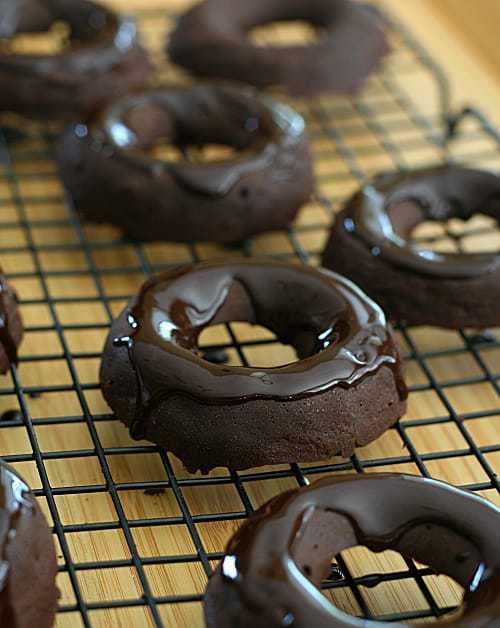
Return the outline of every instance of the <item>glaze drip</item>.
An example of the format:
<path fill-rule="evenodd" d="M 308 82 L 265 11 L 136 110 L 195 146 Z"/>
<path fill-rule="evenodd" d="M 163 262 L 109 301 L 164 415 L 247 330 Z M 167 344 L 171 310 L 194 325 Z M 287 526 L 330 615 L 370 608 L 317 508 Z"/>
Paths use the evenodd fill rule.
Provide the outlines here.
<path fill-rule="evenodd" d="M 231 264 L 205 263 L 176 272 L 161 274 L 146 282 L 128 314 L 129 333 L 113 341 L 115 345 L 127 347 L 128 355 L 136 375 L 137 403 L 132 429 L 134 435 L 144 435 L 147 418 L 155 406 L 168 396 L 181 395 L 191 397 L 204 404 L 240 404 L 252 399 L 292 400 L 324 392 L 335 386 L 352 387 L 384 364 L 393 371 L 402 399 L 406 398 L 407 390 L 399 374 L 400 364 L 383 312 L 349 281 L 333 273 L 276 262 L 261 262 L 250 260 Z M 197 345 L 198 336 L 208 325 L 237 320 L 264 325 L 273 331 L 281 342 L 294 346 L 301 360 L 276 368 L 231 367 L 208 362 L 200 357 Z"/>
<path fill-rule="evenodd" d="M 455 217 L 466 221 L 476 214 L 482 213 L 500 221 L 500 178 L 492 173 L 453 166 L 444 166 L 437 168 L 383 176 L 354 196 L 347 208 L 350 217 L 344 220 L 344 229 L 359 236 L 371 249 L 373 255 L 386 259 L 392 263 L 425 274 L 453 278 L 471 278 L 497 270 L 500 266 L 500 253 L 483 254 L 475 253 L 442 253 L 418 248 L 406 241 L 412 230 L 420 223 L 426 220 L 445 221 Z"/>
<path fill-rule="evenodd" d="M 274 614 L 274 608 L 285 608 L 295 619 L 293 625 L 299 628 L 318 628 L 382 626 L 387 624 L 356 619 L 343 613 L 325 600 L 317 589 L 331 568 L 330 556 L 360 543 L 377 552 L 392 549 L 434 567 L 437 573 L 445 573 L 460 583 L 466 590 L 461 617 L 446 621 L 446 625 L 467 628 L 474 626 L 496 625 L 500 616 L 500 554 L 497 545 L 500 510 L 486 500 L 443 483 L 417 477 L 392 474 L 375 474 L 327 478 L 302 489 L 287 492 L 268 502 L 240 529 L 229 543 L 219 572 L 226 585 L 236 590 L 245 606 L 257 612 L 266 626 L 281 626 Z"/>

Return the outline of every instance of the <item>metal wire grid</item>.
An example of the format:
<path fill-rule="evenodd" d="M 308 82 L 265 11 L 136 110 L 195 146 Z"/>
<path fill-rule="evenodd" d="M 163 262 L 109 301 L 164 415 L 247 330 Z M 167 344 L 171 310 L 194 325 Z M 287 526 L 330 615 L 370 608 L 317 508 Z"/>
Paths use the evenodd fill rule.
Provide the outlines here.
<path fill-rule="evenodd" d="M 499 387 L 500 340 L 498 331 L 485 332 L 459 331 L 455 342 L 438 349 L 421 346 L 420 338 L 411 328 L 399 327 L 406 360 L 420 369 L 421 381 L 411 386 L 412 395 L 434 391 L 443 409 L 432 416 L 405 419 L 392 429 L 403 445 L 402 455 L 370 459 L 355 455 L 349 460 L 313 465 L 290 465 L 262 471 L 216 473 L 207 477 L 189 476 L 164 452 L 152 445 L 112 446 L 102 440 L 99 426 L 112 420 L 108 414 L 93 410 L 93 393 L 98 394 L 98 383 L 80 377 L 81 361 L 97 361 L 101 353 L 81 343 L 75 348 L 72 334 L 103 334 L 130 293 L 109 291 L 110 283 L 120 283 L 120 278 L 143 277 L 180 263 L 228 253 L 221 248 L 196 245 L 177 248 L 177 259 L 155 257 L 162 247 L 129 243 L 112 234 L 93 240 L 91 228 L 81 224 L 68 198 L 64 203 L 59 190 L 52 194 L 31 192 L 31 183 L 57 181 L 57 174 L 49 165 L 55 137 L 54 129 L 40 125 L 21 128 L 15 120 L 8 120 L 0 131 L 0 189 L 1 225 L 3 234 L 22 232 L 22 243 L 12 245 L 7 234 L 1 240 L 0 259 L 13 260 L 6 266 L 10 276 L 21 289 L 23 311 L 36 314 L 26 327 L 28 334 L 47 334 L 47 353 L 22 354 L 19 367 L 11 370 L 12 383 L 0 389 L 1 408 L 16 404 L 19 413 L 5 412 L 0 428 L 10 435 L 16 427 L 26 430 L 29 446 L 21 451 L 11 451 L 3 457 L 13 464 L 33 463 L 40 480 L 36 495 L 45 498 L 62 559 L 60 569 L 68 580 L 74 599 L 60 606 L 61 626 L 67 613 L 87 627 L 96 624 L 97 610 L 139 606 L 152 626 L 172 625 L 163 611 L 166 606 L 201 602 L 201 593 L 159 595 L 153 591 L 147 569 L 156 565 L 200 565 L 206 576 L 223 553 L 206 551 L 198 525 L 221 521 L 239 521 L 251 514 L 254 505 L 248 489 L 254 481 L 288 479 L 302 486 L 321 474 L 353 470 L 360 472 L 410 464 L 425 477 L 433 476 L 429 466 L 435 461 L 472 456 L 484 473 L 484 480 L 465 485 L 471 491 L 500 492 L 499 482 L 490 454 L 500 453 L 500 443 L 477 443 L 470 426 L 474 420 L 500 420 Z M 454 156 L 462 162 L 494 167 L 499 161 L 500 136 L 481 114 L 472 110 L 465 112 L 466 122 L 447 118 L 456 138 L 449 144 L 443 141 L 442 109 L 438 102 L 432 112 L 421 112 L 405 89 L 405 77 L 419 73 L 437 83 L 441 105 L 447 105 L 446 80 L 426 53 L 400 25 L 392 25 L 395 51 L 389 67 L 372 81 L 364 93 L 353 102 L 341 99 L 294 103 L 307 117 L 319 167 L 318 186 L 312 218 L 273 238 L 270 245 L 276 257 L 297 259 L 305 263 L 317 263 L 321 240 L 336 209 L 348 192 L 373 174 L 366 159 L 386 157 L 388 169 L 412 167 L 412 152 L 430 154 L 429 164 Z M 342 556 L 335 558 L 341 570 L 324 583 L 324 588 L 350 590 L 362 617 L 401 621 L 440 616 L 451 609 L 440 604 L 427 584 L 432 571 L 406 559 L 404 569 L 356 577 Z M 365 585 L 414 579 L 427 608 L 375 617 L 364 595 Z M 82 591 L 80 576 L 86 570 L 133 568 L 142 595 L 128 599 L 88 601 Z M 67 535 L 77 532 L 102 532 L 120 529 L 131 557 L 77 563 L 73 558 Z M 134 532 L 143 527 L 186 526 L 194 551 L 173 555 L 141 556 Z M 59 512 L 58 500 L 61 496 L 107 494 L 116 512 L 116 520 L 66 524 Z M 191 487 L 234 486 L 242 507 L 221 513 L 192 513 L 185 493 Z M 131 518 L 121 499 L 126 491 L 160 492 L 170 490 L 178 507 L 178 515 Z M 113 457 L 134 456 L 156 453 L 164 470 L 165 480 L 117 482 L 113 474 Z M 412 440 L 412 428 L 452 423 L 458 429 L 465 446 L 453 450 L 420 453 Z M 50 464 L 73 460 L 97 460 L 102 473 L 102 483 L 55 486 L 51 479 Z M 89 435 L 89 447 L 54 451 L 40 444 L 41 429 L 85 424 Z M 479 384 L 491 386 L 496 403 L 465 413 L 456 408 L 446 390 Z M 231 350 L 241 364 L 248 364 L 248 350 L 267 344 L 272 352 L 273 339 L 240 340 L 232 324 L 228 324 L 227 342 L 205 347 L 205 351 Z M 430 362 L 449 356 L 473 360 L 471 377 L 441 381 Z M 57 416 L 57 411 L 33 414 L 38 400 L 64 393 L 75 395 L 78 402 L 73 416 Z M 25 375 L 38 363 L 47 368 L 47 382 L 51 365 L 65 363 L 69 377 L 65 384 L 32 385 Z M 157 55 L 163 37 L 164 12 L 143 11 L 138 21 Z M 64 307 L 96 306 L 101 313 L 91 322 L 67 322 Z M 449 227 L 422 240 L 436 246 L 445 238 L 462 247 L 463 233 Z M 76 256 L 81 263 L 70 270 L 47 266 L 50 256 Z M 92 287 L 72 296 L 58 296 L 58 281 L 79 285 L 82 279 Z M 127 266 L 113 267 L 100 264 L 115 250 L 127 249 Z M 250 255 L 262 252 L 262 238 L 242 243 L 235 252 Z M 60 241 L 40 243 L 40 233 L 72 233 Z M 484 225 L 468 229 L 466 237 L 482 236 L 492 228 Z M 40 217 L 48 206 L 61 207 L 60 218 Z M 173 79 L 171 68 L 159 74 L 159 82 Z"/>

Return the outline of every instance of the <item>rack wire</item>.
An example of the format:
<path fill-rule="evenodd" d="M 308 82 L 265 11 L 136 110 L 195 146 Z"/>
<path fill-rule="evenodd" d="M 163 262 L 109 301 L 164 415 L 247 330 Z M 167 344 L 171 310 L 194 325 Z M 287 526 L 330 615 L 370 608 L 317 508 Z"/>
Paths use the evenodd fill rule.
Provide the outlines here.
<path fill-rule="evenodd" d="M 289 464 L 237 473 L 218 468 L 207 476 L 189 475 L 174 457 L 146 442 L 133 442 L 101 399 L 97 375 L 102 342 L 112 320 L 146 276 L 190 261 L 225 256 L 263 254 L 317 265 L 330 223 L 342 202 L 358 186 L 379 171 L 429 165 L 447 160 L 489 168 L 500 165 L 500 135 L 481 113 L 471 108 L 454 117 L 449 114 L 447 81 L 438 66 L 400 24 L 389 23 L 394 54 L 356 99 L 328 98 L 292 103 L 306 117 L 315 155 L 318 190 L 290 230 L 247 240 L 230 249 L 208 244 L 176 245 L 135 243 L 123 239 L 115 228 L 82 224 L 60 184 L 52 157 L 59 129 L 54 125 L 24 124 L 14 117 L 2 116 L 0 131 L 0 260 L 19 293 L 27 329 L 19 364 L 0 384 L 0 454 L 28 479 L 52 524 L 59 557 L 61 598 L 57 626 L 201 626 L 202 591 L 230 533 L 265 499 L 290 486 L 302 486 L 327 473 L 397 470 L 446 479 L 499 502 L 500 422 L 500 332 L 398 327 L 411 389 L 409 413 L 373 445 L 360 449 L 350 460 L 335 459 L 313 464 Z M 461 592 L 426 567 L 393 555 L 388 558 L 354 550 L 336 558 L 331 577 L 324 582 L 325 594 L 347 612 L 373 619 L 407 621 L 439 617 L 456 606 Z M 228 359 L 234 364 L 267 363 L 286 355 L 269 334 L 230 323 L 204 340 L 207 358 Z M 490 246 L 499 248 L 499 236 L 490 223 L 480 218 L 468 224 L 426 225 L 417 239 L 441 250 Z M 189 80 L 183 73 L 166 65 L 160 51 L 175 15 L 146 9 L 138 14 L 138 24 L 158 66 L 157 84 Z M 416 84 L 436 96 L 423 110 L 413 96 Z M 261 34 L 264 41 L 278 42 L 283 32 L 277 27 Z"/>

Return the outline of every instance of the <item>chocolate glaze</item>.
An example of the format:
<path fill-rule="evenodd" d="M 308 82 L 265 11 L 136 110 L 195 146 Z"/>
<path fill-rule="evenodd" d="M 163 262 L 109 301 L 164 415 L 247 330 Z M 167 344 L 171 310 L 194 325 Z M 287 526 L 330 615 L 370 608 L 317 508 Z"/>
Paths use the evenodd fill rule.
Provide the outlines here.
<path fill-rule="evenodd" d="M 231 264 L 208 262 L 174 272 L 160 274 L 145 283 L 129 313 L 130 334 L 116 339 L 114 344 L 127 346 L 130 360 L 136 374 L 138 392 L 135 419 L 130 428 L 134 438 L 143 437 L 147 417 L 153 408 L 169 395 L 184 395 L 208 404 L 240 404 L 251 399 L 269 399 L 288 401 L 324 392 L 335 386 L 352 387 L 365 376 L 383 365 L 389 366 L 395 374 L 401 399 L 406 398 L 407 390 L 400 374 L 399 359 L 382 310 L 349 281 L 331 272 L 270 261 L 243 260 Z M 295 347 L 300 361 L 276 368 L 232 367 L 210 363 L 198 355 L 197 340 L 199 335 L 208 325 L 241 320 L 266 326 L 274 332 L 279 340 Z M 161 362 L 152 359 L 157 354 Z"/>
<path fill-rule="evenodd" d="M 445 221 L 455 217 L 466 221 L 476 214 L 481 213 L 500 221 L 500 177 L 488 172 L 453 166 L 440 167 L 379 177 L 370 185 L 366 186 L 352 198 L 346 209 L 347 217 L 344 217 L 344 229 L 360 237 L 371 249 L 373 254 L 393 264 L 424 274 L 453 278 L 470 278 L 500 270 L 500 254 L 458 253 L 440 253 L 418 248 L 406 241 L 413 229 L 424 220 Z"/>
<path fill-rule="evenodd" d="M 303 139 L 305 128 L 304 119 L 292 109 L 264 95 L 258 95 L 251 90 L 232 89 L 228 87 L 195 86 L 195 87 L 152 91 L 143 95 L 125 97 L 100 115 L 99 124 L 93 125 L 94 135 L 101 124 L 105 134 L 101 149 L 106 150 L 110 144 L 120 157 L 150 170 L 158 177 L 164 170 L 173 175 L 177 182 L 191 190 L 208 196 L 223 197 L 247 174 L 266 169 L 280 159 L 287 166 L 287 151 Z M 190 143 L 201 144 L 212 141 L 228 144 L 242 151 L 235 159 L 198 164 L 186 160 L 176 163 L 151 158 L 137 151 L 151 148 L 162 132 L 176 145 L 182 147 Z M 154 128 L 141 129 L 133 125 L 134 117 L 140 115 L 140 109 L 152 112 L 158 125 Z M 82 130 L 75 128 L 76 133 Z"/>
<path fill-rule="evenodd" d="M 106 71 L 115 65 L 136 43 L 136 29 L 135 22 L 129 18 L 118 17 L 107 8 L 89 0 L 8 0 L 0 3 L 0 38 L 8 40 L 21 33 L 47 31 L 55 21 L 64 21 L 70 26 L 70 47 L 56 55 L 10 54 L 3 49 L 0 55 L 0 67 L 19 72 L 57 78 L 61 72 L 73 72 L 77 74 L 95 71 Z"/>
<path fill-rule="evenodd" d="M 28 497 L 29 488 L 10 466 L 0 460 L 0 625 L 14 628 L 17 624 L 10 603 L 7 587 L 9 576 L 10 565 L 5 554 L 6 545 L 15 536 L 17 523 L 22 510 L 27 509 L 34 515 L 35 507 L 32 498 Z"/>
<path fill-rule="evenodd" d="M 10 364 L 17 364 L 18 360 L 17 349 L 17 344 L 11 333 L 9 326 L 9 319 L 7 311 L 8 309 L 5 300 L 6 294 L 9 294 L 9 298 L 15 298 L 10 288 L 1 274 L 0 277 L 0 341 L 5 351 L 7 357 Z"/>
<path fill-rule="evenodd" d="M 247 87 L 223 85 L 198 85 L 190 87 L 161 89 L 118 99 L 82 124 L 70 126 L 62 136 L 58 151 L 58 159 L 61 175 L 78 211 L 89 221 L 115 223 L 133 240 L 192 242 L 196 241 L 235 242 L 263 232 L 287 228 L 295 217 L 300 207 L 309 200 L 314 187 L 314 178 L 308 138 L 302 117 L 291 109 Z M 234 157 L 200 164 L 191 148 L 214 143 L 227 145 L 238 151 Z M 179 152 L 179 160 L 155 158 L 151 150 L 160 148 L 163 141 Z"/>
<path fill-rule="evenodd" d="M 407 475 L 387 474 L 372 474 L 333 477 L 321 480 L 310 486 L 290 491 L 271 500 L 243 525 L 227 546 L 225 557 L 208 587 L 205 609 L 209 628 L 229 626 L 232 618 L 239 617 L 239 624 L 246 627 L 256 620 L 265 628 L 288 626 L 303 628 L 385 626 L 385 623 L 360 620 L 343 613 L 328 602 L 317 589 L 330 569 L 331 556 L 360 543 L 377 552 L 392 549 L 424 563 L 453 578 L 466 589 L 461 616 L 447 620 L 446 625 L 467 628 L 481 628 L 500 625 L 500 552 L 498 546 L 500 509 L 480 497 L 441 482 Z"/>

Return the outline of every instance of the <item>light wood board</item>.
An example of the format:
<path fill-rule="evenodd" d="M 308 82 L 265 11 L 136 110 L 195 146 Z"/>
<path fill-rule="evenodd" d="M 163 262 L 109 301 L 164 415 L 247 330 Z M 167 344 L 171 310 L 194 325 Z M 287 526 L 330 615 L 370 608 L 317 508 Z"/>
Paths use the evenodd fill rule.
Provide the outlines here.
<path fill-rule="evenodd" d="M 152 597 L 162 598 L 155 608 L 166 626 L 193 628 L 203 625 L 201 600 L 183 602 L 181 597 L 202 594 L 208 580 L 194 542 L 199 539 L 205 553 L 221 552 L 240 521 L 245 506 L 226 469 L 217 469 L 209 475 L 219 483 L 203 484 L 201 476 L 190 476 L 171 455 L 169 467 L 154 448 L 131 440 L 125 428 L 111 417 L 98 389 L 99 356 L 109 322 L 145 278 L 145 271 L 192 260 L 193 249 L 186 245 L 153 244 L 138 248 L 121 240 L 118 229 L 74 224 L 65 204 L 54 163 L 41 154 L 48 148 L 37 126 L 25 126 L 31 138 L 13 146 L 13 167 L 0 167 L 0 209 L 2 222 L 10 222 L 0 231 L 1 263 L 19 292 L 27 328 L 17 375 L 20 388 L 17 396 L 10 374 L 1 381 L 0 412 L 22 408 L 30 419 L 43 457 L 36 461 L 25 425 L 0 429 L 0 455 L 7 456 L 35 489 L 43 489 L 44 470 L 55 499 L 51 506 L 42 495 L 39 500 L 51 522 L 56 508 L 65 548 L 56 543 L 61 567 L 59 582 L 63 612 L 57 616 L 58 628 L 83 626 L 76 599 L 65 555 L 76 565 L 75 578 L 92 627 L 154 627 L 151 611 L 140 600 L 143 593 L 132 555 L 137 554 Z M 419 327 L 400 337 L 407 357 L 407 382 L 414 387 L 400 431 L 390 430 L 374 444 L 357 451 L 358 460 L 367 472 L 390 471 L 428 474 L 461 486 L 481 485 L 480 494 L 500 503 L 489 476 L 500 468 L 500 416 L 496 383 L 500 372 L 500 348 L 480 345 L 474 353 L 467 349 L 467 334 Z M 438 162 L 444 155 L 405 110 L 396 111 L 389 87 L 380 77 L 372 78 L 355 106 L 346 98 L 320 98 L 313 104 L 295 100 L 294 105 L 306 115 L 316 157 L 319 196 L 302 210 L 296 222 L 295 241 L 282 232 L 259 236 L 252 244 L 253 255 L 278 254 L 298 262 L 294 247 L 309 253 L 310 262 L 317 265 L 334 209 L 357 187 L 352 164 L 368 176 L 401 163 L 409 167 Z M 450 75 L 456 103 L 472 99 L 497 116 L 500 91 L 489 75 L 488 64 L 454 33 L 425 0 L 381 0 L 380 4 L 406 23 L 435 55 L 443 54 L 443 64 Z M 406 71 L 416 63 L 409 52 L 401 49 L 388 65 L 387 76 L 396 81 L 415 110 L 413 116 L 436 117 L 436 90 L 426 71 Z M 428 604 L 412 577 L 359 590 L 373 615 L 428 610 Z M 241 473 L 246 496 L 254 509 L 279 491 L 298 485 L 295 472 L 287 464 L 272 469 L 283 473 L 279 479 L 267 479 L 264 468 Z M 269 338 L 268 332 L 236 323 L 231 330 L 243 345 L 244 357 L 254 365 L 273 365 L 292 359 L 289 348 L 276 344 L 252 345 L 252 341 Z M 493 143 L 471 122 L 453 148 L 455 156 L 472 155 L 475 165 L 498 168 L 500 162 Z M 188 81 L 186 74 L 165 67 L 161 49 L 172 20 L 155 12 L 141 19 L 142 32 L 166 80 Z M 392 552 L 378 555 L 356 548 L 344 556 L 353 576 L 407 570 L 404 561 Z M 423 578 L 441 607 L 454 606 L 460 599 L 458 588 L 446 578 L 428 575 Z M 186 0 L 117 0 L 108 4 L 129 10 L 168 7 L 172 13 L 187 7 Z M 360 607 L 349 588 L 326 594 L 342 609 L 359 615 Z M 309 482 L 321 476 L 321 465 L 334 465 L 334 472 L 348 472 L 341 458 L 300 467 Z M 194 250 L 200 259 L 242 254 L 209 244 L 200 244 Z M 289 28 L 261 32 L 261 40 L 304 37 L 304 30 Z M 500 248 L 497 232 L 469 239 L 470 248 Z M 231 342 L 226 328 L 214 328 L 202 338 L 206 344 Z M 163 494 L 147 495 L 133 483 L 168 483 Z M 117 491 L 106 491 L 105 473 L 111 476 Z M 241 355 L 230 349 L 231 364 L 241 363 Z M 39 386 L 47 389 L 40 398 L 28 393 Z M 481 462 L 470 448 L 471 442 L 484 453 Z M 187 510 L 194 518 L 190 529 L 183 517 Z M 98 602 L 111 602 L 109 609 L 92 608 Z M 114 566 L 104 569 L 91 564 L 110 561 Z M 93 432 L 85 418 L 96 417 Z M 180 482 L 180 493 L 173 492 L 172 483 Z M 387 142 L 381 145 L 381 125 Z M 6 117 L 4 124 L 19 124 Z M 133 606 L 119 603 L 135 599 Z M 419 467 L 409 445 L 419 457 Z M 125 532 L 119 518 L 126 519 Z"/>

